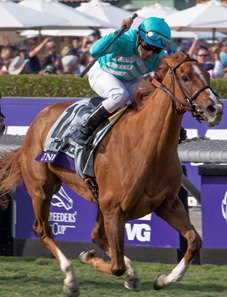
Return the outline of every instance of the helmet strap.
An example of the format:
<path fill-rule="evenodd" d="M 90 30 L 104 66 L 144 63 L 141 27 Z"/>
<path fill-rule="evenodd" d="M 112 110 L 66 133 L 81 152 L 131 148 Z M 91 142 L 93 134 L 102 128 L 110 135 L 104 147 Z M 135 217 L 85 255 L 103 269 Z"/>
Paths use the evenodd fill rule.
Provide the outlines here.
<path fill-rule="evenodd" d="M 137 31 L 137 41 L 138 39 L 137 49 L 140 45 L 142 40 L 143 40 Z"/>

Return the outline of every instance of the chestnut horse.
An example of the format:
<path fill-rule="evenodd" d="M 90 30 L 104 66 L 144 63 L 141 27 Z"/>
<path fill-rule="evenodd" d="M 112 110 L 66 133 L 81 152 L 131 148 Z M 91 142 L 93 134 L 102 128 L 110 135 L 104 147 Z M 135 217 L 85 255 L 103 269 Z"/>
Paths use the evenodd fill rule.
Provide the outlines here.
<path fill-rule="evenodd" d="M 153 212 L 178 231 L 187 241 L 188 246 L 185 255 L 177 266 L 169 273 L 158 276 L 154 283 L 155 289 L 163 288 L 181 279 L 195 256 L 199 251 L 201 244 L 201 239 L 193 226 L 185 209 L 177 194 L 181 184 L 182 170 L 178 156 L 177 149 L 183 115 L 185 111 L 190 111 L 195 118 L 204 120 L 210 126 L 216 125 L 220 122 L 224 107 L 210 87 L 209 75 L 198 63 L 183 52 L 180 52 L 163 58 L 159 67 L 156 78 L 143 85 L 135 101 L 135 106 L 128 108 L 98 146 L 95 152 L 94 170 L 99 190 L 99 198 L 96 203 L 87 184 L 73 172 L 57 166 L 52 163 L 42 163 L 35 161 L 35 157 L 42 151 L 47 134 L 51 127 L 62 113 L 71 103 L 59 103 L 47 107 L 38 114 L 29 128 L 21 147 L 7 154 L 0 159 L 0 192 L 2 196 L 11 190 L 23 179 L 31 197 L 35 215 L 33 229 L 43 243 L 60 263 L 61 270 L 66 274 L 63 289 L 67 296 L 79 296 L 79 287 L 77 278 L 71 263 L 57 246 L 52 236 L 48 222 L 49 213 L 52 196 L 59 190 L 62 182 L 84 198 L 98 204 L 98 210 L 96 223 L 92 232 L 92 239 L 105 253 L 112 261 L 106 262 L 97 256 L 94 251 L 82 252 L 79 257 L 82 262 L 93 266 L 96 270 L 118 276 L 125 274 L 124 284 L 126 288 L 136 291 L 140 291 L 140 281 L 130 259 L 124 255 L 124 241 L 125 223 L 129 220 L 137 219 Z"/>

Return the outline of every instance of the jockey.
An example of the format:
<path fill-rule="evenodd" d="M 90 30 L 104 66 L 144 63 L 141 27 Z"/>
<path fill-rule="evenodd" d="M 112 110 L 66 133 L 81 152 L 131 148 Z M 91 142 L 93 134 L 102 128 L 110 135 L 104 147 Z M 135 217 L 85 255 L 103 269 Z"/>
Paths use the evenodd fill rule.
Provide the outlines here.
<path fill-rule="evenodd" d="M 151 17 L 146 19 L 139 25 L 138 29 L 130 29 L 133 20 L 130 18 L 122 20 L 121 29 L 126 27 L 125 33 L 115 40 L 112 44 L 97 60 L 88 73 L 89 84 L 94 91 L 101 97 L 105 99 L 94 111 L 81 126 L 75 138 L 76 142 L 83 145 L 92 134 L 101 122 L 109 117 L 114 112 L 125 105 L 130 105 L 137 89 L 138 82 L 142 79 L 144 75 L 156 70 L 161 57 L 165 56 L 165 51 L 170 44 L 171 32 L 169 27 L 163 18 Z M 107 46 L 115 36 L 114 32 L 98 40 L 91 46 L 90 55 L 95 58 L 99 55 L 103 48 Z"/>

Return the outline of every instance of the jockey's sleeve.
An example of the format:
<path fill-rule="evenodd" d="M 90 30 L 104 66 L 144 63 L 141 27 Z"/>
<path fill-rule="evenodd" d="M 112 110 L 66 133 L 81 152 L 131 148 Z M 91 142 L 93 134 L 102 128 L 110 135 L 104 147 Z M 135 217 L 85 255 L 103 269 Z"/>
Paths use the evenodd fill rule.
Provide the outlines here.
<path fill-rule="evenodd" d="M 101 38 L 94 43 L 91 47 L 89 52 L 91 56 L 92 56 L 95 58 L 99 55 L 102 50 L 111 42 L 116 35 L 113 33 L 111 33 Z M 103 54 L 104 55 L 111 52 L 119 50 L 118 49 L 118 44 L 117 40 L 115 40 L 112 45 L 108 48 L 107 49 Z"/>

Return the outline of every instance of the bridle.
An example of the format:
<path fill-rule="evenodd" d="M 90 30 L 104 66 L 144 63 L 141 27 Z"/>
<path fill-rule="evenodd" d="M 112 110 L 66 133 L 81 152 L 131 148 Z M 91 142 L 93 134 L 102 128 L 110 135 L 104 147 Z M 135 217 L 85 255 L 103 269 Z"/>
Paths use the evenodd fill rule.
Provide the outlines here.
<path fill-rule="evenodd" d="M 178 110 L 179 113 L 183 113 L 187 111 L 190 111 L 194 117 L 198 120 L 199 120 L 203 119 L 202 115 L 205 111 L 195 103 L 194 102 L 201 92 L 202 92 L 206 89 L 209 89 L 217 96 L 212 89 L 210 85 L 206 84 L 202 87 L 195 91 L 192 96 L 189 96 L 186 91 L 182 86 L 178 77 L 176 73 L 176 69 L 181 65 L 186 62 L 190 61 L 192 62 L 196 61 L 197 63 L 197 60 L 187 57 L 186 58 L 179 62 L 173 67 L 169 69 L 169 72 L 171 76 L 173 91 L 169 89 L 163 84 L 158 81 L 154 78 L 151 80 L 152 84 L 161 89 L 171 97 L 177 107 L 177 105 L 179 106 L 181 111 Z M 185 101 L 185 104 L 180 101 L 175 95 L 175 82 L 176 82 L 178 86 Z"/>

